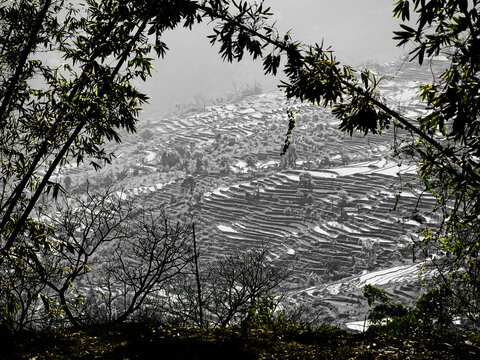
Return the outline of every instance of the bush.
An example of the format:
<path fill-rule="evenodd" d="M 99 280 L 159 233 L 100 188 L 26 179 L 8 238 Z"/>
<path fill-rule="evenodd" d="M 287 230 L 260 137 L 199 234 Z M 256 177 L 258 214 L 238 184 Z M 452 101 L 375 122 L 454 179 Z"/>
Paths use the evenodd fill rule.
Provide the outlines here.
<path fill-rule="evenodd" d="M 399 303 L 393 302 L 387 296 L 384 291 L 371 285 L 368 284 L 363 287 L 362 291 L 364 296 L 367 300 L 370 309 L 368 317 L 374 324 L 380 324 L 385 321 L 388 323 L 394 319 L 397 319 L 405 316 L 409 314 L 411 309 Z"/>
<path fill-rule="evenodd" d="M 453 307 L 452 309 L 453 300 L 451 295 L 445 288 L 435 288 L 428 291 L 419 298 L 416 303 L 415 314 L 422 322 L 425 327 L 429 327 L 433 329 L 447 329 L 453 326 Z"/>
<path fill-rule="evenodd" d="M 441 337 L 454 335 L 453 318 L 453 300 L 450 293 L 447 289 L 437 288 L 431 289 L 421 296 L 415 304 L 415 307 L 408 307 L 390 300 L 384 291 L 371 285 L 365 285 L 363 289 L 363 294 L 367 299 L 370 309 L 368 317 L 375 325 L 371 327 L 370 331 L 378 331 L 385 332 L 404 337 L 410 337 L 419 335 Z"/>
<path fill-rule="evenodd" d="M 272 330 L 276 335 L 276 333 L 301 327 L 301 325 L 296 323 L 293 318 L 278 309 L 279 302 L 274 295 L 261 296 L 249 310 L 248 315 L 245 322 L 247 326 L 258 329 Z"/>

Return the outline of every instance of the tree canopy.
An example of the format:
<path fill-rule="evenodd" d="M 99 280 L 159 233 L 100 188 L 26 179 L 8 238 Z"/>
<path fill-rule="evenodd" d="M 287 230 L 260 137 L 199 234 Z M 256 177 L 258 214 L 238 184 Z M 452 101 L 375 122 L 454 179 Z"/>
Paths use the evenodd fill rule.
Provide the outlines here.
<path fill-rule="evenodd" d="M 224 58 L 229 61 L 241 60 L 246 52 L 257 58 L 262 54 L 262 44 L 236 25 L 236 21 L 249 24 L 250 28 L 261 29 L 269 12 L 261 5 L 249 5 L 244 1 L 145 1 L 93 0 L 77 1 L 57 0 L 3 1 L 0 6 L 0 142 L 1 181 L 0 200 L 0 265 L 2 273 L 32 271 L 41 273 L 47 270 L 42 258 L 54 249 L 71 249 L 71 238 L 54 239 L 54 229 L 44 219 L 44 205 L 64 190 L 56 178 L 57 169 L 69 163 L 80 163 L 87 160 L 95 169 L 111 161 L 113 154 L 107 153 L 103 144 L 108 140 L 121 141 L 119 130 L 135 131 L 140 108 L 149 98 L 133 86 L 132 81 L 136 79 L 146 80 L 151 74 L 153 58 L 166 56 L 169 47 L 161 40 L 164 32 L 179 26 L 190 28 L 202 21 L 212 21 L 212 39 L 220 42 Z M 6 276 L 1 278 L 3 314 L 8 316 L 18 310 L 18 298 L 13 292 L 10 281 Z M 61 59 L 61 64 L 51 59 Z"/>
<path fill-rule="evenodd" d="M 179 25 L 189 28 L 204 20 L 213 21 L 212 42 L 221 42 L 221 56 L 228 61 L 241 60 L 248 52 L 255 58 L 261 56 L 263 44 L 237 23 L 248 24 L 248 29 L 257 31 L 264 26 L 269 10 L 261 5 L 249 5 L 245 2 L 215 1 L 100 1 L 70 2 L 59 0 L 12 2 L 3 3 L 0 11 L 2 40 L 0 105 L 2 173 L 1 223 L 2 235 L 0 263 L 23 235 L 30 230 L 36 233 L 36 241 L 47 241 L 41 234 L 48 230 L 32 219 L 32 212 L 41 197 L 51 192 L 55 197 L 61 189 L 61 185 L 52 179 L 57 167 L 73 161 L 79 163 L 87 158 L 95 168 L 111 160 L 112 154 L 107 154 L 103 148 L 104 140 L 122 141 L 117 130 L 123 128 L 134 132 L 141 105 L 149 99 L 131 84 L 134 79 L 146 80 L 151 74 L 153 56 L 164 57 L 169 47 L 162 41 L 162 33 Z M 62 57 L 62 65 L 51 65 L 51 56 Z"/>

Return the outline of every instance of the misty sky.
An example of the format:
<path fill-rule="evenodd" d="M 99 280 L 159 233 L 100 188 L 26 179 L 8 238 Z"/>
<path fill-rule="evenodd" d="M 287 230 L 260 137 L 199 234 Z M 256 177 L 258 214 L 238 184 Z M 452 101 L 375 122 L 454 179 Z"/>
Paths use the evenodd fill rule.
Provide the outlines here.
<path fill-rule="evenodd" d="M 393 1 L 383 0 L 267 0 L 277 21 L 277 27 L 282 33 L 292 28 L 293 38 L 308 43 L 320 43 L 323 38 L 325 45 L 331 45 L 337 57 L 341 62 L 354 65 L 371 60 L 384 62 L 398 58 L 405 51 L 396 47 L 391 33 L 398 28 L 397 20 L 392 18 Z M 261 83 L 264 89 L 273 89 L 279 80 L 263 74 L 261 61 L 253 61 L 246 59 L 240 63 L 223 63 L 218 53 L 218 48 L 212 47 L 206 37 L 212 32 L 206 23 L 194 27 L 192 31 L 180 29 L 166 33 L 164 39 L 170 49 L 165 59 L 159 60 L 155 65 L 156 70 L 154 77 L 141 86 L 150 96 L 150 105 L 145 106 L 145 116 L 152 117 L 172 110 L 175 103 L 190 101 L 193 97 L 200 94 L 207 98 L 212 98 L 233 92 L 234 84 L 240 88 L 257 81 Z"/>

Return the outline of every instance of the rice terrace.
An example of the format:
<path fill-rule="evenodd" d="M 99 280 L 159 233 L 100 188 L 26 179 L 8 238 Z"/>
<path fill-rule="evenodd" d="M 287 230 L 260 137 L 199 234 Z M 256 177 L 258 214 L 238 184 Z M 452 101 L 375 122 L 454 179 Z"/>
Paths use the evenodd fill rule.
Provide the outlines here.
<path fill-rule="evenodd" d="M 285 100 L 280 92 L 244 96 L 235 102 L 173 113 L 164 118 L 148 119 L 140 124 L 137 135 L 124 134 L 122 147 L 113 144 L 116 156 L 112 164 L 98 171 L 88 170 L 87 166 L 70 168 L 58 175 L 63 179 L 67 178 L 73 192 L 85 188 L 87 178 L 90 187 L 100 188 L 116 184 L 118 197 L 133 200 L 143 208 L 164 206 L 172 218 L 195 221 L 198 231 L 198 241 L 202 249 L 201 261 L 262 244 L 269 245 L 269 257 L 278 266 L 294 268 L 289 286 L 293 291 L 286 300 L 292 305 L 306 304 L 318 320 L 338 325 L 364 320 L 367 308 L 360 289 L 365 284 L 384 285 L 393 299 L 410 302 L 419 294 L 422 276 L 421 263 L 411 261 L 416 256 L 413 241 L 421 224 L 435 221 L 431 213 L 434 201 L 430 194 L 422 193 L 415 177 L 416 168 L 406 160 L 402 165 L 392 155 L 392 144 L 403 136 L 389 131 L 380 136 L 356 134 L 353 138 L 338 131 L 338 124 L 327 111 L 320 107 L 299 103 L 290 104 L 296 113 L 297 124 L 294 134 L 295 141 L 284 156 L 280 156 L 285 130 L 286 117 Z M 413 78 L 419 79 L 422 74 L 418 68 L 405 64 L 395 78 L 384 85 L 391 99 L 405 111 L 415 113 L 418 109 L 412 99 Z M 383 71 L 395 71 L 400 64 L 383 64 Z M 441 69 L 442 60 L 435 64 Z"/>

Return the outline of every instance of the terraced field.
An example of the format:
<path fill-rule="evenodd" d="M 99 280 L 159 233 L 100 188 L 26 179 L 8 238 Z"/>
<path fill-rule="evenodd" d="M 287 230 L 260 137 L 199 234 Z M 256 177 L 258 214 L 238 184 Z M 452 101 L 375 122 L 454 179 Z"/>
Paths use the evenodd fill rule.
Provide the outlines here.
<path fill-rule="evenodd" d="M 209 106 L 198 112 L 174 114 L 141 122 L 137 134 L 123 134 L 123 145 L 108 145 L 108 150 L 115 152 L 117 157 L 112 164 L 95 173 L 84 166 L 67 168 L 58 176 L 71 179 L 73 190 L 80 189 L 88 177 L 93 186 L 100 188 L 113 184 L 119 188 L 118 196 L 133 199 L 143 207 L 165 207 L 170 215 L 180 221 L 196 221 L 204 260 L 230 252 L 264 243 L 271 247 L 271 257 L 286 267 L 294 267 L 292 303 L 306 303 L 321 319 L 344 323 L 364 317 L 365 307 L 360 290 L 361 285 L 368 282 L 380 284 L 394 297 L 410 301 L 420 290 L 417 265 L 412 264 L 413 240 L 422 222 L 436 222 L 430 213 L 434 202 L 433 198 L 420 192 L 415 180 L 416 168 L 407 164 L 398 165 L 390 150 L 404 134 L 400 131 L 387 130 L 381 136 L 361 135 L 347 136 L 338 131 L 338 122 L 322 107 L 292 102 L 288 104 L 279 91 L 244 98 L 228 104 Z M 382 87 L 383 93 L 409 116 L 413 117 L 421 112 L 418 102 L 413 101 L 412 78 L 420 79 L 418 70 L 406 67 Z M 286 107 L 294 109 L 297 118 L 293 144 L 284 156 L 279 156 L 287 124 Z"/>
<path fill-rule="evenodd" d="M 305 171 L 295 171 L 281 172 L 250 182 L 217 189 L 206 196 L 201 208 L 201 216 L 216 224 L 217 230 L 214 235 L 223 240 L 224 246 L 231 248 L 242 247 L 247 243 L 255 243 L 267 241 L 279 250 L 274 256 L 287 259 L 296 258 L 302 266 L 302 273 L 306 274 L 310 273 L 325 276 L 332 275 L 327 269 L 333 257 L 337 268 L 341 269 L 344 275 L 353 274 L 377 264 L 385 265 L 402 258 L 399 252 L 408 249 L 410 244 L 407 235 L 418 225 L 411 221 L 406 222 L 399 216 L 390 212 L 395 194 L 392 190 L 396 183 L 396 178 L 378 171 L 367 172 L 362 174 L 337 175 L 334 168 L 327 173 L 313 172 L 312 187 L 305 191 L 299 184 L 299 175 Z M 412 210 L 416 205 L 417 198 L 413 195 L 401 198 L 401 206 Z M 420 205 L 426 209 L 432 204 L 425 197 Z M 340 200 L 339 192 L 344 192 L 345 204 L 341 207 Z M 341 218 L 342 208 L 346 215 Z M 253 194 L 251 198 L 247 198 L 247 194 Z"/>

